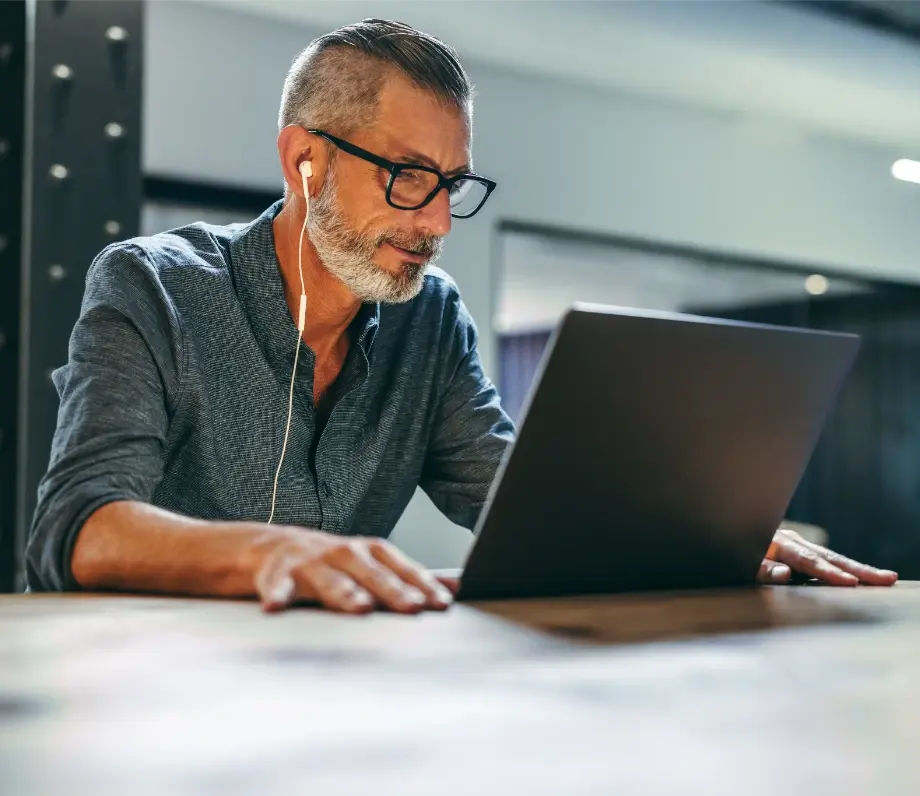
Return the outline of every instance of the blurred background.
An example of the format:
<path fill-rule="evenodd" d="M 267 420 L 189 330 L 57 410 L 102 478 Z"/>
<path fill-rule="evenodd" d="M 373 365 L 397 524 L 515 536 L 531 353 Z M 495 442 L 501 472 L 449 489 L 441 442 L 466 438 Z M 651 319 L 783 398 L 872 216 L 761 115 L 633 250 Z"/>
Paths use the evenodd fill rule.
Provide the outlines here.
<path fill-rule="evenodd" d="M 58 399 L 48 374 L 65 360 L 87 267 L 106 242 L 198 221 L 250 220 L 280 196 L 281 178 L 275 151 L 276 119 L 283 78 L 295 55 L 317 35 L 368 16 L 399 18 L 456 46 L 478 90 L 474 128 L 475 169 L 499 182 L 498 191 L 475 220 L 455 224 L 441 265 L 454 276 L 479 327 L 484 365 L 517 418 L 551 329 L 571 301 L 583 300 L 856 332 L 865 338 L 859 361 L 788 512 L 790 519 L 816 526 L 839 551 L 920 579 L 920 162 L 920 99 L 920 4 L 913 2 L 707 2 L 700 0 L 625 2 L 342 2 L 275 0 L 29 0 L 0 1 L 0 591 L 21 587 L 20 556 L 38 481 L 46 466 Z M 443 519 L 423 495 L 416 497 L 393 540 L 430 566 L 456 566 L 465 556 L 471 536 Z"/>

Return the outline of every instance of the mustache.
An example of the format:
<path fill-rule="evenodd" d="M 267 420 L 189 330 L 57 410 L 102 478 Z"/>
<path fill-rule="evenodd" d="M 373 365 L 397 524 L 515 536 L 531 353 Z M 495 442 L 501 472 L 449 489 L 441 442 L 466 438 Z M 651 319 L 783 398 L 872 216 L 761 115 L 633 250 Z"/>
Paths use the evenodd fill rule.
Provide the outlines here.
<path fill-rule="evenodd" d="M 381 235 L 378 241 L 378 246 L 383 243 L 387 243 L 431 259 L 440 254 L 444 244 L 444 237 L 437 236 L 415 235 L 398 231 L 389 231 Z"/>

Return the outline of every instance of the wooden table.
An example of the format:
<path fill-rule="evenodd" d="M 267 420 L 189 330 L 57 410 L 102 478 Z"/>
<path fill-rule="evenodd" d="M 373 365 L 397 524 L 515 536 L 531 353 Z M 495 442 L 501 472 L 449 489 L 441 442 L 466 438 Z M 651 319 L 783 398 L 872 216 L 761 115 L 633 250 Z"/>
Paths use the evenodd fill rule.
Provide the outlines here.
<path fill-rule="evenodd" d="M 0 794 L 127 796 L 203 794 L 385 794 L 439 796 L 475 794 L 820 794 L 920 795 L 920 584 L 904 583 L 891 590 L 792 587 L 735 593 L 514 602 L 457 606 L 444 615 L 343 617 L 305 608 L 265 617 L 254 603 L 96 596 L 20 596 L 0 598 Z"/>

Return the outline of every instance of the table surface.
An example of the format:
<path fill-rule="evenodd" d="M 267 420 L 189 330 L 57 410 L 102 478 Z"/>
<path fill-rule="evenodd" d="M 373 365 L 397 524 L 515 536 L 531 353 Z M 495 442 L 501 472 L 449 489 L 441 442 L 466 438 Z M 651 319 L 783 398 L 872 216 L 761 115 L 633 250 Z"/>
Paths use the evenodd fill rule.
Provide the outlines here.
<path fill-rule="evenodd" d="M 116 596 L 10 596 L 0 598 L 0 794 L 114 795 L 271 794 L 574 794 L 912 794 L 920 792 L 920 583 L 901 583 L 893 589 L 790 587 L 733 592 L 520 601 L 455 606 L 444 615 L 343 617 L 307 608 L 267 617 L 255 603 Z"/>

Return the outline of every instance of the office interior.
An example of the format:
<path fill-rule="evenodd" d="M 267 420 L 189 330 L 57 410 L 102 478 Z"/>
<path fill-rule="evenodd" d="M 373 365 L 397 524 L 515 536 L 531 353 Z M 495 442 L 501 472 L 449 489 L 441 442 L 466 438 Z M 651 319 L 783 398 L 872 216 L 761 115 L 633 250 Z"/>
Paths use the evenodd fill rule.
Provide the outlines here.
<path fill-rule="evenodd" d="M 64 361 L 89 262 L 107 243 L 196 221 L 249 221 L 279 197 L 282 185 L 275 146 L 277 109 L 283 77 L 295 55 L 314 37 L 339 25 L 370 16 L 402 19 L 455 45 L 476 86 L 474 166 L 500 186 L 476 220 L 454 225 L 441 264 L 456 280 L 478 327 L 483 363 L 517 421 L 553 328 L 572 302 L 587 301 L 860 333 L 864 348 L 788 511 L 789 519 L 812 527 L 840 553 L 896 569 L 903 578 L 920 578 L 920 101 L 920 12 L 915 2 L 292 2 L 260 0 L 148 0 L 144 2 L 10 2 L 0 3 L 0 197 L 0 470 L 0 590 L 22 590 L 22 555 L 37 483 L 46 466 L 58 399 L 48 374 Z M 391 540 L 429 567 L 461 564 L 472 538 L 447 520 L 419 492 Z"/>

